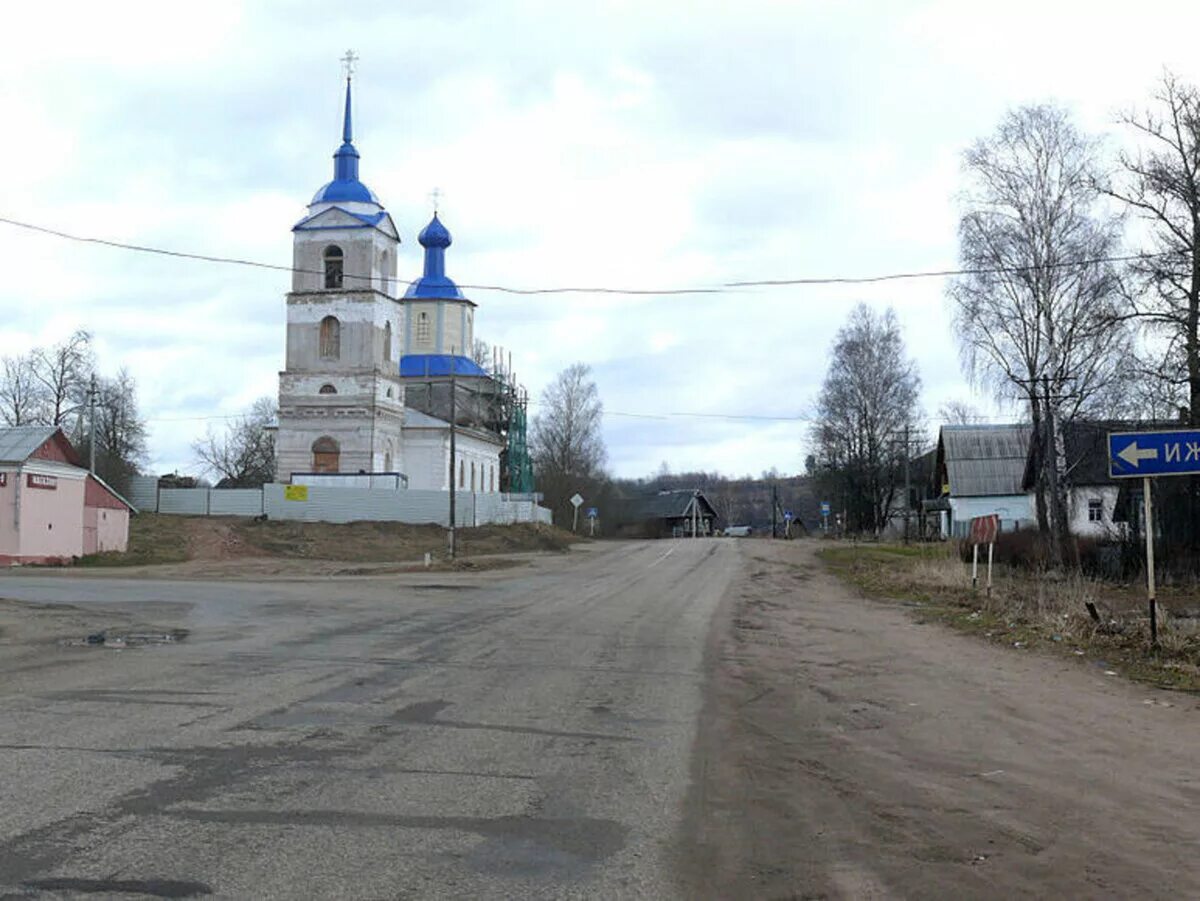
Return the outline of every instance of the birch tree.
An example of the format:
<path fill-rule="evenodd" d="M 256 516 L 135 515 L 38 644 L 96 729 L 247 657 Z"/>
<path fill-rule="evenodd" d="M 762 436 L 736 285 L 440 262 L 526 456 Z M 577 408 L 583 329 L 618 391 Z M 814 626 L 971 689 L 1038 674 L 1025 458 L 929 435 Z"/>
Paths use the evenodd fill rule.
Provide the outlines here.
<path fill-rule="evenodd" d="M 1200 424 L 1200 93 L 1195 86 L 1182 82 L 1169 72 L 1164 75 L 1148 108 L 1125 114 L 1120 120 L 1138 140 L 1138 149 L 1120 154 L 1118 175 L 1105 189 L 1143 223 L 1147 255 L 1129 264 L 1138 284 L 1129 316 L 1147 327 L 1156 355 L 1145 362 L 1138 375 L 1157 383 L 1151 395 L 1159 407 L 1173 407 L 1176 400 L 1186 406 L 1191 425 Z"/>
<path fill-rule="evenodd" d="M 892 309 L 879 316 L 864 304 L 858 304 L 835 339 L 828 370 L 817 404 L 814 431 L 817 470 L 846 512 L 848 530 L 878 533 L 887 523 L 895 502 L 906 432 L 916 432 L 920 382 L 915 363 L 907 356 L 899 326 Z"/>
<path fill-rule="evenodd" d="M 567 499 L 576 492 L 594 489 L 603 481 L 607 454 L 601 431 L 603 406 L 589 366 L 577 362 L 561 372 L 543 392 L 539 411 L 533 421 L 530 437 L 531 450 L 539 486 L 559 523 L 571 522 L 571 513 Z"/>
<path fill-rule="evenodd" d="M 1079 133 L 1063 110 L 1042 104 L 1009 112 L 992 136 L 979 141 L 964 154 L 967 183 L 959 229 L 960 267 L 968 272 L 952 281 L 948 290 L 964 364 L 968 372 L 991 385 L 999 399 L 1020 401 L 1028 410 L 1038 444 L 1037 511 L 1040 528 L 1051 536 L 1051 558 L 1059 564 L 1069 527 L 1069 477 L 1061 426 L 1079 416 L 1109 416 L 1127 383 L 1133 352 L 1131 330 L 1121 321 L 1122 281 L 1112 258 L 1119 253 L 1120 220 L 1102 210 L 1097 186 L 1098 148 L 1094 141 Z"/>

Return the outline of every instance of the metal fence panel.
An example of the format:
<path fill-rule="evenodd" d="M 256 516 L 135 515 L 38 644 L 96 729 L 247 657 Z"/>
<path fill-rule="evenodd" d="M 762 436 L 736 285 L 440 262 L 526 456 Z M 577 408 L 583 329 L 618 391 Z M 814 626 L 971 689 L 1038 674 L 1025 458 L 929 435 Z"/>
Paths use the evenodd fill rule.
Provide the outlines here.
<path fill-rule="evenodd" d="M 159 497 L 158 511 L 165 514 L 204 515 L 208 514 L 208 489 L 204 488 L 178 489 L 164 489 L 158 491 Z"/>
<path fill-rule="evenodd" d="M 209 496 L 209 515 L 258 516 L 263 512 L 263 493 L 261 489 L 211 489 Z"/>

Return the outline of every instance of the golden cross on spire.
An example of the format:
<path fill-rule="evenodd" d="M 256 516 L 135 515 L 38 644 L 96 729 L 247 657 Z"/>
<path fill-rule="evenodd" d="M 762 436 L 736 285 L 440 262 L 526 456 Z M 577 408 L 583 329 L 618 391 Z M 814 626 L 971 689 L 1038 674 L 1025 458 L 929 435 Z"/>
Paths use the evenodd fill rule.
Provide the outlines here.
<path fill-rule="evenodd" d="M 340 59 L 348 81 L 354 73 L 355 64 L 359 58 L 352 50 L 347 50 L 345 56 Z"/>
<path fill-rule="evenodd" d="M 435 187 L 429 195 L 433 204 L 435 215 L 438 211 L 439 213 L 440 199 L 445 195 L 439 187 Z"/>

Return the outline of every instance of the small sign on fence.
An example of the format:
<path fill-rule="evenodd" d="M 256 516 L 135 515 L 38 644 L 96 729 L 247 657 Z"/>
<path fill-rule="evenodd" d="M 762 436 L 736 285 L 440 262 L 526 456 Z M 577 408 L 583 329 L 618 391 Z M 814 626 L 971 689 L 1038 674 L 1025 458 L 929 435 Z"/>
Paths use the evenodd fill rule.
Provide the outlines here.
<path fill-rule="evenodd" d="M 284 498 L 288 501 L 308 501 L 308 485 L 288 485 L 284 487 Z"/>
<path fill-rule="evenodd" d="M 992 585 L 992 575 L 994 543 L 999 532 L 1000 518 L 996 513 L 983 516 L 973 517 L 970 522 L 970 528 L 969 539 L 973 546 L 972 577 L 972 587 L 974 591 L 977 587 L 979 545 L 986 544 L 988 548 L 987 579 L 986 594 L 990 596 Z"/>

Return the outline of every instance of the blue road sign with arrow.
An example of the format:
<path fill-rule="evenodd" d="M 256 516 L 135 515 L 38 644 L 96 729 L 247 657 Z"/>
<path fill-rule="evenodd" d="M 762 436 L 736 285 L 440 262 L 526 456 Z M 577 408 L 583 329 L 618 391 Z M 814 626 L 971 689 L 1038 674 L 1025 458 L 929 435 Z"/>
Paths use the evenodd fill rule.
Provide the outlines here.
<path fill-rule="evenodd" d="M 1114 478 L 1134 478 L 1152 476 L 1200 474 L 1200 429 L 1120 433 L 1110 433 L 1108 437 L 1109 464 L 1110 476 Z"/>

